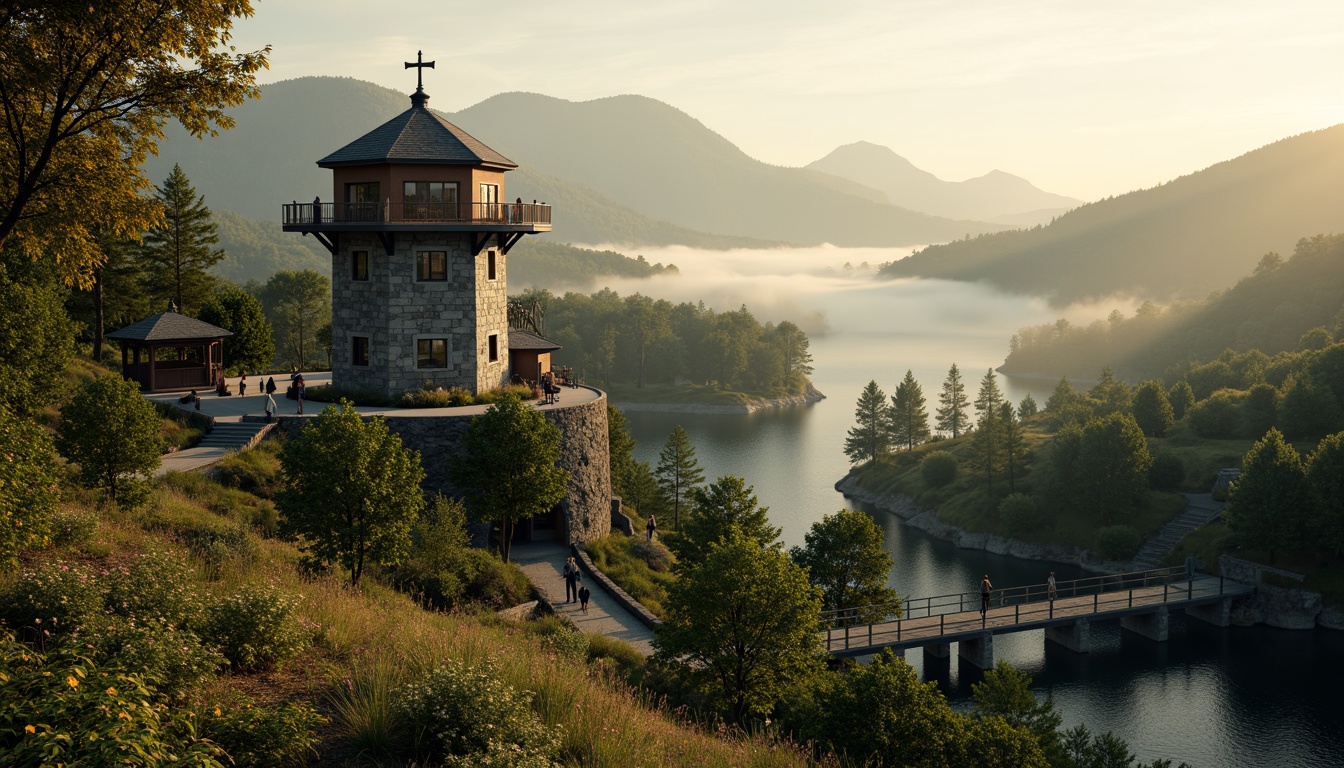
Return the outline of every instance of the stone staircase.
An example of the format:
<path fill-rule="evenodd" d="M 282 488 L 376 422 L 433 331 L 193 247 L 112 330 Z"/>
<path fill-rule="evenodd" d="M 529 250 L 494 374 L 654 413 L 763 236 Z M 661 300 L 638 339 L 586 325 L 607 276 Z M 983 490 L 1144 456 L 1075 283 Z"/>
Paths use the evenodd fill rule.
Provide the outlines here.
<path fill-rule="evenodd" d="M 1130 565 L 1131 570 L 1141 570 L 1154 568 L 1169 554 L 1174 550 L 1186 534 L 1217 518 L 1225 504 L 1212 499 L 1211 494 L 1187 494 L 1187 506 L 1180 514 L 1163 526 L 1158 533 L 1145 541 Z"/>
<path fill-rule="evenodd" d="M 214 448 L 228 450 L 243 450 L 254 446 L 276 425 L 272 424 L 235 421 L 228 422 L 216 420 L 211 431 L 195 448 Z"/>

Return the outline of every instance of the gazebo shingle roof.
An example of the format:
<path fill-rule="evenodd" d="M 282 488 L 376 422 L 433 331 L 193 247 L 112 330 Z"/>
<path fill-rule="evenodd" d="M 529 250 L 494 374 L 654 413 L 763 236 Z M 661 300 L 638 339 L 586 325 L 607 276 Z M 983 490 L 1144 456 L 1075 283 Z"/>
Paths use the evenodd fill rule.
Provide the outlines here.
<path fill-rule="evenodd" d="M 409 163 L 478 166 L 506 170 L 516 168 L 516 164 L 424 106 L 414 106 L 377 128 L 318 161 L 319 167 L 328 168 L 338 166 L 377 163 Z"/>
<path fill-rule="evenodd" d="M 144 319 L 116 331 L 106 334 L 105 338 L 129 341 L 157 342 L 217 339 L 234 335 L 232 332 L 176 312 L 165 312 Z"/>
<path fill-rule="evenodd" d="M 509 350 L 524 350 L 553 351 L 563 347 L 528 331 L 509 329 Z"/>

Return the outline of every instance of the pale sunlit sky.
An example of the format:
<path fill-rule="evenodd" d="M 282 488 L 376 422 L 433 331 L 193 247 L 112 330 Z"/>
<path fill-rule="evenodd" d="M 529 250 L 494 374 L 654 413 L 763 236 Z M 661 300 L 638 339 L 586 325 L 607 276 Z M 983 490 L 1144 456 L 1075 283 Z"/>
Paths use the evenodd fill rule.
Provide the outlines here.
<path fill-rule="evenodd" d="M 1157 184 L 1291 135 L 1344 122 L 1344 3 L 1339 0 L 1097 0 L 960 0 L 956 2 L 905 0 L 831 2 L 690 0 L 654 3 L 601 0 L 254 0 L 256 15 L 235 28 L 234 44 L 242 50 L 273 45 L 268 82 L 309 75 L 347 76 L 410 92 L 415 76 L 401 65 L 421 49 L 438 67 L 425 73 L 434 107 L 454 112 L 504 91 L 529 91 L 577 101 L 621 94 L 647 95 L 685 111 L 759 160 L 778 165 L 801 166 L 859 139 L 882 144 L 944 180 L 963 180 L 997 169 L 1023 176 L 1045 190 L 1090 200 Z"/>

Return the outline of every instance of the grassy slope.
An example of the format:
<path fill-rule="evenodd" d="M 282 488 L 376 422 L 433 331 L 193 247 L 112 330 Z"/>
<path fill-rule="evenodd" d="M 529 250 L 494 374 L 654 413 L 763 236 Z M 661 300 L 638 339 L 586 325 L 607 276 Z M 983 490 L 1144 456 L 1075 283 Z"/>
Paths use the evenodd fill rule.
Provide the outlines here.
<path fill-rule="evenodd" d="M 407 597 L 367 580 L 360 590 L 345 589 L 338 577 L 302 579 L 295 567 L 299 554 L 293 545 L 274 539 L 254 538 L 255 547 L 212 563 L 193 555 L 205 589 L 219 594 L 251 581 L 267 581 L 302 597 L 301 621 L 313 634 L 313 646 L 281 670 L 254 674 L 226 674 L 199 693 L 203 700 L 221 700 L 233 691 L 245 692 L 263 704 L 308 701 L 331 719 L 321 734 L 319 765 L 371 765 L 394 738 L 388 708 L 390 691 L 450 658 L 467 662 L 491 659 L 508 684 L 536 692 L 534 707 L 545 723 L 563 726 L 564 763 L 600 766 L 655 765 L 803 765 L 807 762 L 787 750 L 752 741 L 736 741 L 711 735 L 683 722 L 650 700 L 595 668 L 542 649 L 524 630 L 491 617 L 424 612 Z M 115 562 L 134 552 L 160 548 L 181 549 L 179 541 L 198 532 L 253 523 L 266 517 L 272 502 L 196 475 L 182 475 L 163 483 L 148 506 L 134 512 L 103 511 L 96 536 L 74 556 L 96 562 Z M 93 510 L 95 505 L 87 495 L 73 491 L 65 507 Z M 273 444 L 239 461 L 275 464 Z M 73 553 L 53 551 L 33 554 L 32 561 Z"/>

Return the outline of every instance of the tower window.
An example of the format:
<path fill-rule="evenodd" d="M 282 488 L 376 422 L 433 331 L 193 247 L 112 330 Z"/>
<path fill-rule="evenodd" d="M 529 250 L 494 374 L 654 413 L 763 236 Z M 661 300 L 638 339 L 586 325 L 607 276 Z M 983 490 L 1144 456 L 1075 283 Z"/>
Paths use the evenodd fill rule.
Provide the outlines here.
<path fill-rule="evenodd" d="M 446 256 L 446 251 L 422 251 L 417 253 L 417 281 L 447 281 Z"/>
<path fill-rule="evenodd" d="M 359 366 L 369 366 L 369 338 L 364 336 L 353 336 L 351 339 L 351 359 L 352 365 Z"/>
<path fill-rule="evenodd" d="M 498 334 L 490 334 L 488 337 L 488 362 L 497 362 L 499 359 L 499 351 Z"/>
<path fill-rule="evenodd" d="M 427 181 L 404 181 L 403 186 L 403 198 L 406 219 L 435 220 L 455 220 L 461 218 L 457 208 L 458 196 L 458 186 L 456 182 Z"/>
<path fill-rule="evenodd" d="M 421 338 L 416 340 L 417 350 L 417 369 L 447 368 L 447 338 Z"/>
<path fill-rule="evenodd" d="M 352 280 L 357 281 L 365 281 L 369 280 L 369 255 L 368 251 L 355 251 L 351 253 L 352 261 Z"/>
<path fill-rule="evenodd" d="M 487 253 L 487 278 L 489 281 L 493 281 L 497 279 L 497 251 L 491 248 Z"/>

